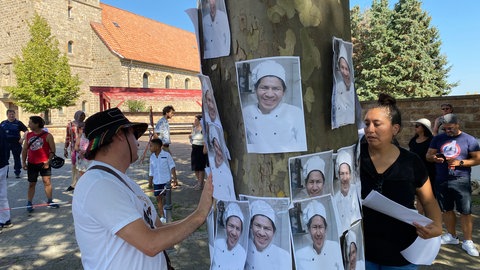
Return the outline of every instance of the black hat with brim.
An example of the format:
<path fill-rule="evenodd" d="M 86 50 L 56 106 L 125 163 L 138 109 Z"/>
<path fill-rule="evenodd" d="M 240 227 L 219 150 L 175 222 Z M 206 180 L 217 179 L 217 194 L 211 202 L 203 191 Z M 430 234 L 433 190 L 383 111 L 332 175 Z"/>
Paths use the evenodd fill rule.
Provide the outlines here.
<path fill-rule="evenodd" d="M 85 133 L 89 141 L 89 146 L 87 151 L 91 151 L 99 147 L 104 143 L 106 139 L 114 136 L 120 129 L 124 128 L 133 127 L 135 136 L 137 139 L 143 135 L 148 128 L 148 124 L 144 123 L 130 122 L 121 111 L 117 108 L 113 108 L 95 114 L 86 119 L 85 124 Z"/>

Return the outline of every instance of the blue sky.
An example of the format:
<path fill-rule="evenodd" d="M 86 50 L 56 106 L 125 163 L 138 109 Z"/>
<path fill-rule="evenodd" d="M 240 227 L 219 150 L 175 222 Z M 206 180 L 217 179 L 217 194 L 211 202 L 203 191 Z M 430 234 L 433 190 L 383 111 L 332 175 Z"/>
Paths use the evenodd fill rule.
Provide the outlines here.
<path fill-rule="evenodd" d="M 431 25 L 437 27 L 440 33 L 440 38 L 442 41 L 442 54 L 446 55 L 449 63 L 452 67 L 448 80 L 451 82 L 459 82 L 459 86 L 453 89 L 451 95 L 460 95 L 476 93 L 480 93 L 480 52 L 473 53 L 470 47 L 474 45 L 478 47 L 480 40 L 480 20 L 478 19 L 480 7 L 480 1 L 476 0 L 423 0 L 422 9 L 428 13 L 432 18 Z M 171 1 L 149 0 L 101 0 L 101 2 L 177 27 L 193 32 L 193 25 L 184 11 L 186 9 L 196 7 L 197 0 L 181 0 Z M 359 5 L 363 10 L 371 6 L 372 0 L 350 0 L 350 6 Z M 395 4 L 398 0 L 390 0 L 391 5 Z"/>

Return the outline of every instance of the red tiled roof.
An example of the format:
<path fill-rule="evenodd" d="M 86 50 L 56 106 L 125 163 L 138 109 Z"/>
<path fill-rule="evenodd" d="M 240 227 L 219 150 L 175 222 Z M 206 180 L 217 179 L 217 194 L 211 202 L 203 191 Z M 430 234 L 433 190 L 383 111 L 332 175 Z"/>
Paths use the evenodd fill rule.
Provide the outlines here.
<path fill-rule="evenodd" d="M 109 5 L 101 3 L 102 13 L 102 23 L 91 22 L 91 25 L 93 29 L 111 51 L 122 58 L 196 72 L 200 72 L 200 61 L 195 34 L 175 27 L 164 24 Z"/>

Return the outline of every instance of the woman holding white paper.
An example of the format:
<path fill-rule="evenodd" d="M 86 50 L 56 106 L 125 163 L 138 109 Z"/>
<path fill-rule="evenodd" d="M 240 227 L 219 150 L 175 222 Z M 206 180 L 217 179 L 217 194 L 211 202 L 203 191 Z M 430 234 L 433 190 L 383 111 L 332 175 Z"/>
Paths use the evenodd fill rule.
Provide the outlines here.
<path fill-rule="evenodd" d="M 433 222 L 423 227 L 416 223 L 408 224 L 376 211 L 367 207 L 363 208 L 364 222 L 366 269 L 403 269 L 417 269 L 417 265 L 410 263 L 399 253 L 412 244 L 418 236 L 425 239 L 438 236 L 442 233 L 441 220 L 441 213 L 437 202 L 433 194 L 427 170 L 419 157 L 405 149 L 396 146 L 392 142 L 401 129 L 401 116 L 394 98 L 385 94 L 380 94 L 378 104 L 368 110 L 364 118 L 365 128 L 365 143 L 361 143 L 360 168 L 360 173 L 362 188 L 362 198 L 364 198 L 374 189 L 386 197 L 414 211 L 414 200 L 416 195 L 424 207 L 425 213 Z"/>

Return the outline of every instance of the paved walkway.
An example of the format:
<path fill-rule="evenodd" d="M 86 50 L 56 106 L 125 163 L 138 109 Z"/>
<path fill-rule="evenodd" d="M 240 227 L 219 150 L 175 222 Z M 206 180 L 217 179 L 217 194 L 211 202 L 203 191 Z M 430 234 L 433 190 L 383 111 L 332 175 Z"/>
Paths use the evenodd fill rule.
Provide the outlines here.
<path fill-rule="evenodd" d="M 41 180 L 37 185 L 34 204 L 40 204 L 33 213 L 29 214 L 25 210 L 26 200 L 27 181 L 24 173 L 22 179 L 8 178 L 8 188 L 13 227 L 4 229 L 0 236 L 0 270 L 47 269 L 51 270 L 62 269 L 82 269 L 79 250 L 75 238 L 71 208 L 72 194 L 63 192 L 70 183 L 71 165 L 68 159 L 66 165 L 58 170 L 54 170 L 52 180 L 54 191 L 54 201 L 61 203 L 60 209 L 49 209 L 40 205 L 46 201 Z M 192 189 L 196 182 L 194 175 L 190 168 L 190 146 L 186 135 L 176 135 L 173 139 L 174 143 L 171 147 L 177 167 L 181 187 L 173 191 L 173 219 L 180 219 L 191 213 L 196 206 L 201 193 Z M 174 266 L 177 270 L 204 269 L 209 269 L 209 256 L 206 226 L 204 225 L 183 242 L 177 245 L 169 254 Z M 443 246 L 433 266 L 421 267 L 421 269 L 479 269 L 480 260 L 469 256 L 462 250 L 460 245 L 454 246 Z M 145 189 L 147 185 L 148 163 L 135 163 L 127 173 Z M 480 244 L 480 207 L 476 205 L 475 210 L 474 241 Z M 62 155 L 63 144 L 57 144 L 57 154 Z M 141 146 L 145 147 L 145 143 L 141 142 Z M 480 200 L 477 195 L 477 203 Z"/>

